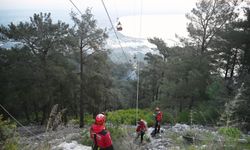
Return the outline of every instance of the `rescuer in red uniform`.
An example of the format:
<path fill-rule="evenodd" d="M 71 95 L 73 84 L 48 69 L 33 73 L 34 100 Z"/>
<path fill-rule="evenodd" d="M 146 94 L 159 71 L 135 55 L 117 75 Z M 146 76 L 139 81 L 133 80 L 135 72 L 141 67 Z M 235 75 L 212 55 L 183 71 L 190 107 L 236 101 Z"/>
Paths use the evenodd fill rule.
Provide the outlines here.
<path fill-rule="evenodd" d="M 109 132 L 110 131 L 106 130 L 105 123 L 106 119 L 105 115 L 101 114 L 98 114 L 95 119 L 95 123 L 93 124 L 92 125 L 90 129 L 90 136 L 93 141 L 93 147 L 92 145 L 93 150 L 114 150 L 112 143 L 111 137 Z"/>
<path fill-rule="evenodd" d="M 136 128 L 137 135 L 136 139 L 140 138 L 138 137 L 141 136 L 141 144 L 143 141 L 143 137 L 146 131 L 147 131 L 147 127 L 146 122 L 142 119 L 141 118 L 139 122 L 138 120 L 137 130 Z"/>
<path fill-rule="evenodd" d="M 163 114 L 160 110 L 159 107 L 156 107 L 155 110 L 156 113 L 154 114 L 155 118 L 155 128 L 153 134 L 152 132 L 152 136 L 154 136 L 158 133 L 160 132 L 160 127 L 162 120 Z"/>

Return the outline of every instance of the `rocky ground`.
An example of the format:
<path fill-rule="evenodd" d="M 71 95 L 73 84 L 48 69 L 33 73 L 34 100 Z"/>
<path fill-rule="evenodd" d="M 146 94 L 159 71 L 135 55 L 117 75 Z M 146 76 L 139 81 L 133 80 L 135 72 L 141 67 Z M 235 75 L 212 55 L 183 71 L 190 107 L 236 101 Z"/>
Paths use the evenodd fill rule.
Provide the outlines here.
<path fill-rule="evenodd" d="M 25 127 L 35 135 L 31 135 L 30 133 L 27 133 L 26 129 L 22 128 L 18 128 L 18 131 L 20 135 L 20 144 L 24 146 L 26 150 L 27 149 L 42 149 L 69 150 L 90 150 L 90 147 L 84 146 L 80 144 L 79 144 L 82 137 L 81 138 L 83 132 L 82 129 L 78 128 L 78 126 L 74 125 L 69 125 L 66 127 L 62 126 L 60 127 L 55 131 L 45 132 L 45 127 L 37 126 L 33 126 Z"/>
<path fill-rule="evenodd" d="M 184 124 L 177 124 L 174 126 L 163 126 L 160 134 L 153 138 L 149 135 L 153 130 L 153 128 L 149 128 L 147 133 L 146 133 L 144 142 L 141 144 L 139 140 L 135 140 L 136 135 L 134 132 L 135 126 L 125 127 L 131 129 L 125 129 L 128 133 L 115 143 L 114 141 L 114 147 L 119 150 L 167 150 L 175 150 L 186 149 L 192 143 L 198 149 L 205 149 L 210 148 L 211 141 L 207 142 L 204 140 L 211 139 L 217 143 L 220 142 L 223 146 L 223 138 L 217 132 L 215 128 L 200 126 L 191 126 Z M 29 130 L 36 135 L 31 135 L 23 128 L 19 128 L 18 131 L 20 134 L 20 142 L 24 147 L 24 149 L 38 149 L 69 150 L 91 150 L 91 147 L 82 145 L 83 134 L 87 134 L 84 136 L 88 136 L 88 130 L 79 129 L 78 126 L 73 125 L 69 125 L 66 127 L 59 127 L 56 131 L 52 131 L 45 134 L 45 128 L 39 126 L 35 126 L 25 127 Z M 190 141 L 183 136 L 188 136 L 192 137 Z"/>

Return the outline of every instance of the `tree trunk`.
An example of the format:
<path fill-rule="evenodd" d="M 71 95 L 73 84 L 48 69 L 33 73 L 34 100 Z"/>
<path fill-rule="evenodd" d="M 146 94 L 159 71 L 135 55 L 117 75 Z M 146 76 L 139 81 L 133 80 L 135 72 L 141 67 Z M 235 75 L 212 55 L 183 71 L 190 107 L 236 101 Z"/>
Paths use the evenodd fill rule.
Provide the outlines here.
<path fill-rule="evenodd" d="M 35 116 L 35 120 L 38 124 L 39 120 L 38 111 L 39 110 L 36 103 L 35 102 L 34 100 L 33 105 Z"/>
<path fill-rule="evenodd" d="M 158 86 L 156 90 L 156 100 L 158 100 L 159 92 L 159 87 L 161 86 Z"/>
<path fill-rule="evenodd" d="M 22 105 L 23 105 L 23 108 L 26 119 L 28 123 L 30 122 L 29 111 L 28 113 L 27 103 L 24 101 Z"/>
<path fill-rule="evenodd" d="M 180 99 L 179 102 L 179 112 L 182 112 L 183 103 L 182 105 L 182 99 Z"/>
<path fill-rule="evenodd" d="M 229 71 L 229 65 L 230 57 L 228 57 L 226 66 L 225 70 L 226 70 L 224 79 L 227 79 L 228 69 Z"/>
<path fill-rule="evenodd" d="M 230 77 L 232 80 L 233 74 L 234 76 L 234 71 L 236 63 L 237 58 L 238 50 L 236 49 L 233 60 L 232 68 L 231 69 Z"/>
<path fill-rule="evenodd" d="M 42 109 L 42 119 L 40 124 L 43 125 L 45 123 L 47 110 L 47 104 L 43 106 Z"/>
<path fill-rule="evenodd" d="M 189 109 L 191 110 L 194 104 L 194 96 L 192 96 L 191 99 L 191 101 L 189 105 Z"/>

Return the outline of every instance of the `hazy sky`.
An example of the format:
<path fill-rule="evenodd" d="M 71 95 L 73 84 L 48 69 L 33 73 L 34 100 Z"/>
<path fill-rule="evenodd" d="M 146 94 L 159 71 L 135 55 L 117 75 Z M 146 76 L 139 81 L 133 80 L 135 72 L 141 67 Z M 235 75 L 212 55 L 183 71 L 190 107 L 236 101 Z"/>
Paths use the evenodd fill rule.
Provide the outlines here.
<path fill-rule="evenodd" d="M 148 14 L 151 13 L 185 13 L 195 6 L 195 2 L 198 0 L 104 0 L 105 3 L 109 11 L 114 11 L 119 15 L 125 12 L 133 14 L 134 13 L 139 13 L 142 5 L 142 8 L 143 12 Z M 7 9 L 25 9 L 48 10 L 53 10 L 58 9 L 65 10 L 69 10 L 73 7 L 69 0 L 0 0 L 0 10 Z M 87 7 L 92 7 L 93 11 L 100 11 L 104 10 L 102 5 L 101 0 L 71 0 L 82 10 L 83 10 Z"/>
<path fill-rule="evenodd" d="M 174 39 L 175 33 L 182 35 L 186 35 L 186 26 L 185 13 L 191 12 L 191 9 L 195 7 L 196 0 L 104 0 L 104 1 L 113 21 L 115 21 L 118 17 L 122 22 L 124 30 L 121 32 L 126 35 L 138 37 L 149 37 L 156 36 L 160 37 L 164 39 Z M 29 19 L 34 13 L 50 11 L 55 18 L 68 22 L 70 20 L 69 13 L 72 10 L 76 11 L 72 4 L 71 4 L 69 0 L 0 0 L 0 11 L 6 10 L 7 14 L 0 13 L 0 23 L 6 22 L 17 21 L 15 22 L 21 21 L 25 18 Z M 92 12 L 95 16 L 99 22 L 103 22 L 107 23 L 108 19 L 103 7 L 101 0 L 72 0 L 82 12 L 88 7 L 92 8 Z M 140 18 L 137 16 L 141 14 L 141 10 L 143 16 L 141 22 L 139 22 Z"/>

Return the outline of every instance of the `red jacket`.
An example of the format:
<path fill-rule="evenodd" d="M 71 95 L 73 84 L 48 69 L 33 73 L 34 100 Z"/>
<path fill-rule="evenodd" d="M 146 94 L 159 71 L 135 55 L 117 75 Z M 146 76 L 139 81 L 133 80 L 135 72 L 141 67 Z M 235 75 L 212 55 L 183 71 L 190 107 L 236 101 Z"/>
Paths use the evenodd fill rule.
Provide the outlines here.
<path fill-rule="evenodd" d="M 148 130 L 147 129 L 146 125 L 144 121 L 139 121 L 136 131 L 137 132 L 144 131 Z"/>
<path fill-rule="evenodd" d="M 95 144 L 96 145 L 102 149 L 105 149 L 111 146 L 112 146 L 112 142 L 111 137 L 109 131 L 106 130 L 105 126 L 101 125 L 98 125 L 94 124 L 91 126 L 90 133 L 90 137 L 91 137 Z"/>
<path fill-rule="evenodd" d="M 156 115 L 156 121 L 161 122 L 162 121 L 163 113 L 160 111 L 158 111 Z"/>

